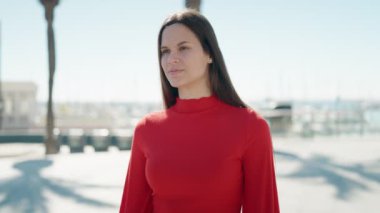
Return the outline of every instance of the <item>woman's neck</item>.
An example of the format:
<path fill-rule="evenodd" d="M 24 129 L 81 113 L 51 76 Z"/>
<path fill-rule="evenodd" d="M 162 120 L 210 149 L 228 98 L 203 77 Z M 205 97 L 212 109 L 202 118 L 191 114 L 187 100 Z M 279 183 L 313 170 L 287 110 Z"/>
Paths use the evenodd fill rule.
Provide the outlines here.
<path fill-rule="evenodd" d="M 178 87 L 178 94 L 180 99 L 196 99 L 204 97 L 208 97 L 212 95 L 211 84 L 209 80 L 209 79 L 208 75 L 207 77 L 197 80 L 189 84 Z"/>
<path fill-rule="evenodd" d="M 196 99 L 204 97 L 208 97 L 212 95 L 211 89 L 207 86 L 205 87 L 194 87 L 190 89 L 191 88 L 178 88 L 179 98 L 182 99 Z"/>

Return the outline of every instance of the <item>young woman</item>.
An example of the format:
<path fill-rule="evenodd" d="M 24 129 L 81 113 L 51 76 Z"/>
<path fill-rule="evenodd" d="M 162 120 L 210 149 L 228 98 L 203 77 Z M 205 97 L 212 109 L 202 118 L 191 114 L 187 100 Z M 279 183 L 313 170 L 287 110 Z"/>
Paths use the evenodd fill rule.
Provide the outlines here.
<path fill-rule="evenodd" d="M 241 101 L 234 89 L 230 79 L 212 27 L 206 18 L 195 11 L 187 10 L 175 14 L 166 19 L 159 32 L 158 43 L 161 81 L 165 110 L 147 115 L 138 124 L 135 130 L 130 160 L 120 209 L 121 213 L 240 213 L 242 208 L 242 213 L 278 213 L 279 209 L 271 138 L 269 128 L 265 120 Z"/>

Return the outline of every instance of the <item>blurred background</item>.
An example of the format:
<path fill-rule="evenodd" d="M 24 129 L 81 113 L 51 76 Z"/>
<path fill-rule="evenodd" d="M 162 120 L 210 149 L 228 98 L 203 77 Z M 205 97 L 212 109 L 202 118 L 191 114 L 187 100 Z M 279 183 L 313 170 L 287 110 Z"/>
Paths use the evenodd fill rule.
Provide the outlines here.
<path fill-rule="evenodd" d="M 380 82 L 380 2 L 373 0 L 266 1 L 246 0 L 225 1 L 209 0 L 196 1 L 172 0 L 138 1 L 62 0 L 0 0 L 0 212 L 65 212 L 69 211 L 118 212 L 135 124 L 146 114 L 162 108 L 157 52 L 158 31 L 165 17 L 176 11 L 196 5 L 213 25 L 231 77 L 237 91 L 245 102 L 265 117 L 271 128 L 274 148 L 281 209 L 284 213 L 309 212 L 376 212 L 380 195 Z"/>

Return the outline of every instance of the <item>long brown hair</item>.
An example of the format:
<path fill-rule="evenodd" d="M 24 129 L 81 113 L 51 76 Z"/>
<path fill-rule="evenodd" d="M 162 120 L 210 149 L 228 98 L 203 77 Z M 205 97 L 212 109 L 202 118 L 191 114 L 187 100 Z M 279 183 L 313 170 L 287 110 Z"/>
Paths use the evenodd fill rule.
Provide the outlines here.
<path fill-rule="evenodd" d="M 227 104 L 238 107 L 246 108 L 248 107 L 240 98 L 234 88 L 228 74 L 227 69 L 212 26 L 205 17 L 195 10 L 188 9 L 169 16 L 164 22 L 159 32 L 158 41 L 158 52 L 160 68 L 161 85 L 163 94 L 164 107 L 167 109 L 174 105 L 178 96 L 178 89 L 171 86 L 164 73 L 161 63 L 161 53 L 160 49 L 162 40 L 162 33 L 166 27 L 176 23 L 182 24 L 190 29 L 196 36 L 200 42 L 204 51 L 212 57 L 212 62 L 209 66 L 209 79 L 211 87 L 211 92 L 220 100 Z"/>

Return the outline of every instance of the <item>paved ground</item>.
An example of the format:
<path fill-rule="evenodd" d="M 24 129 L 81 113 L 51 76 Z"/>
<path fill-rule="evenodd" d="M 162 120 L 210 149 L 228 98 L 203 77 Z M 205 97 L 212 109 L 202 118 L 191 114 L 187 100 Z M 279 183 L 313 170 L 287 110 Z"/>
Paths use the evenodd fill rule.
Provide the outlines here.
<path fill-rule="evenodd" d="M 18 144 L 1 144 L 0 149 L 0 213 L 37 212 L 48 213 L 85 212 L 117 212 L 129 157 L 129 151 L 119 152 L 115 147 L 104 153 L 94 153 L 90 147 L 86 147 L 85 154 L 69 154 L 66 147 L 62 148 L 62 153 L 44 158 L 42 145 Z M 274 138 L 277 179 L 281 209 L 281 213 L 378 213 L 380 208 L 380 138 L 335 138 L 303 139 L 288 139 Z"/>

